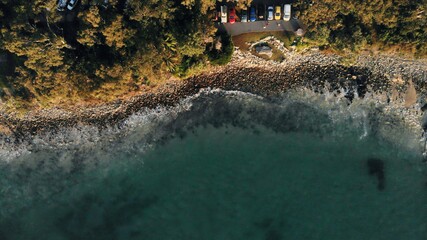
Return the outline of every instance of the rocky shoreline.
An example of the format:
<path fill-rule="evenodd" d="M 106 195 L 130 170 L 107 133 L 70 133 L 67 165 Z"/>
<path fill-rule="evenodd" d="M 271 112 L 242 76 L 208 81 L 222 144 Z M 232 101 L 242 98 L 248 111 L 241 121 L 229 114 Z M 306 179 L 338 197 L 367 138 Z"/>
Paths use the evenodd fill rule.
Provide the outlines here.
<path fill-rule="evenodd" d="M 232 60 L 228 65 L 215 68 L 198 76 L 194 76 L 182 81 L 171 81 L 150 91 L 125 101 L 118 101 L 93 107 L 81 108 L 76 107 L 72 110 L 56 109 L 43 110 L 30 112 L 23 117 L 19 117 L 4 113 L 0 113 L 1 142 L 13 145 L 32 141 L 35 136 L 42 134 L 59 132 L 64 128 L 71 128 L 77 126 L 95 126 L 101 129 L 107 126 L 119 125 L 129 117 L 143 109 L 153 109 L 159 106 L 174 106 L 181 100 L 197 93 L 204 88 L 242 91 L 273 99 L 286 91 L 300 87 L 308 88 L 320 93 L 327 91 L 334 94 L 345 92 L 344 96 L 350 103 L 355 97 L 362 98 L 367 95 L 376 96 L 377 101 L 381 101 L 390 105 L 389 111 L 400 111 L 405 121 L 420 129 L 422 112 L 426 107 L 425 101 L 427 94 L 427 63 L 422 60 L 408 60 L 387 56 L 374 57 L 370 56 L 359 56 L 355 63 L 350 66 L 343 64 L 341 57 L 334 55 L 326 55 L 315 50 L 300 54 L 289 53 L 283 62 L 266 61 L 250 54 L 236 50 Z"/>

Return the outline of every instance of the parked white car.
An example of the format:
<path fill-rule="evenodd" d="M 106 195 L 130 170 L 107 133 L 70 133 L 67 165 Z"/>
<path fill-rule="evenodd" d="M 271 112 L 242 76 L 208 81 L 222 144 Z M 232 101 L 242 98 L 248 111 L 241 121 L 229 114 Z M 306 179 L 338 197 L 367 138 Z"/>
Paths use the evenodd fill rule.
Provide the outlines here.
<path fill-rule="evenodd" d="M 228 11 L 227 6 L 223 5 L 225 6 L 221 6 L 221 23 L 227 23 L 227 15 Z"/>
<path fill-rule="evenodd" d="M 291 5 L 289 4 L 285 4 L 284 7 L 283 13 L 284 12 L 283 16 L 283 20 L 285 21 L 289 21 L 291 17 Z"/>

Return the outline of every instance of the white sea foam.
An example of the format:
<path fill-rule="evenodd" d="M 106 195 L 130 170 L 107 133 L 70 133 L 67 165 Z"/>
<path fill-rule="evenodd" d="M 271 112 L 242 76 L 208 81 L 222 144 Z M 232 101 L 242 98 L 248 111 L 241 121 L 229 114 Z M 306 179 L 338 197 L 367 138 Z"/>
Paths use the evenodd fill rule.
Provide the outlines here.
<path fill-rule="evenodd" d="M 252 108 L 257 110 L 267 108 L 274 114 L 284 114 L 295 104 L 303 104 L 321 113 L 326 113 L 332 124 L 330 134 L 340 134 L 347 131 L 359 131 L 360 140 L 364 139 L 374 131 L 377 136 L 418 151 L 420 147 L 419 139 L 420 127 L 419 120 L 414 112 L 409 112 L 398 105 L 394 106 L 386 103 L 380 98 L 384 97 L 368 94 L 363 98 L 359 98 L 356 93 L 351 104 L 345 97 L 345 89 L 330 93 L 326 88 L 323 95 L 306 88 L 302 88 L 291 91 L 283 95 L 279 102 L 268 100 L 258 95 L 236 91 L 228 91 L 207 88 L 202 90 L 198 93 L 182 100 L 176 105 L 172 107 L 159 106 L 154 109 L 143 109 L 127 118 L 124 122 L 116 125 L 107 126 L 101 130 L 97 127 L 80 124 L 75 127 L 63 129 L 58 133 L 51 133 L 35 136 L 29 143 L 17 145 L 3 143 L 0 147 L 0 159 L 8 161 L 29 156 L 36 151 L 48 150 L 68 153 L 60 154 L 59 161 L 64 163 L 65 167 L 75 156 L 75 152 L 90 152 L 100 148 L 105 148 L 101 151 L 112 153 L 119 151 L 128 152 L 142 151 L 153 146 L 152 144 L 171 134 L 171 131 L 182 129 L 189 127 L 205 118 L 216 116 L 212 103 L 221 99 L 227 102 L 239 104 L 239 108 L 233 109 L 229 106 L 231 113 L 240 114 L 240 118 L 251 121 L 253 112 L 244 110 Z M 303 115 L 304 118 L 311 118 L 314 126 L 316 123 L 316 115 Z M 190 117 L 179 119 L 182 113 L 188 113 Z M 199 108 L 200 113 L 192 115 L 192 111 Z M 310 119 L 291 119 L 303 122 Z M 98 159 L 105 158 L 100 155 Z"/>

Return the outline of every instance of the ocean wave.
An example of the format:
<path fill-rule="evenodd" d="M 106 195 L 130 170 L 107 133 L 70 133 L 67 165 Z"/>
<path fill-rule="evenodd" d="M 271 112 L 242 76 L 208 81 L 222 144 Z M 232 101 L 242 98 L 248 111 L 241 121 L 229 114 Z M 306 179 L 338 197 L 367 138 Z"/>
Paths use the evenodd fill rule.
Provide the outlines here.
<path fill-rule="evenodd" d="M 383 100 L 384 96 L 369 94 L 360 99 L 356 92 L 352 101 L 347 100 L 345 88 L 332 92 L 327 89 L 321 93 L 305 88 L 295 89 L 283 94 L 279 97 L 268 98 L 249 93 L 207 88 L 192 96 L 183 99 L 173 107 L 167 107 L 159 106 L 153 109 L 143 109 L 119 123 L 101 128 L 83 124 L 70 128 L 65 128 L 58 132 L 52 132 L 34 136 L 29 140 L 21 144 L 3 143 L 0 147 L 0 159 L 8 163 L 15 160 L 32 158 L 36 153 L 43 151 L 57 152 L 61 161 L 76 161 L 80 153 L 97 152 L 105 152 L 92 157 L 98 162 L 117 152 L 142 152 L 173 137 L 182 136 L 191 128 L 208 124 L 216 126 L 229 124 L 245 128 L 250 128 L 256 125 L 261 125 L 279 132 L 294 131 L 308 131 L 314 134 L 334 136 L 338 138 L 353 134 L 358 136 L 358 140 L 362 140 L 368 136 L 373 136 L 381 139 L 415 151 L 420 151 L 420 142 L 421 131 L 419 112 L 411 112 L 397 104 L 390 104 Z"/>

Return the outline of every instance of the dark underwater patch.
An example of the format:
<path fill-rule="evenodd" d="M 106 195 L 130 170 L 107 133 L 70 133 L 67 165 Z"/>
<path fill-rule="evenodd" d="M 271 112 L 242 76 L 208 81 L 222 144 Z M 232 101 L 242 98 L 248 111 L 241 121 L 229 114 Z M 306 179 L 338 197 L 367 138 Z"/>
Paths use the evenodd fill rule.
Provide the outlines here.
<path fill-rule="evenodd" d="M 384 161 L 376 158 L 371 158 L 367 160 L 367 164 L 369 175 L 377 176 L 376 177 L 378 182 L 377 187 L 377 188 L 379 191 L 383 191 L 385 188 L 385 176 L 384 165 Z"/>

